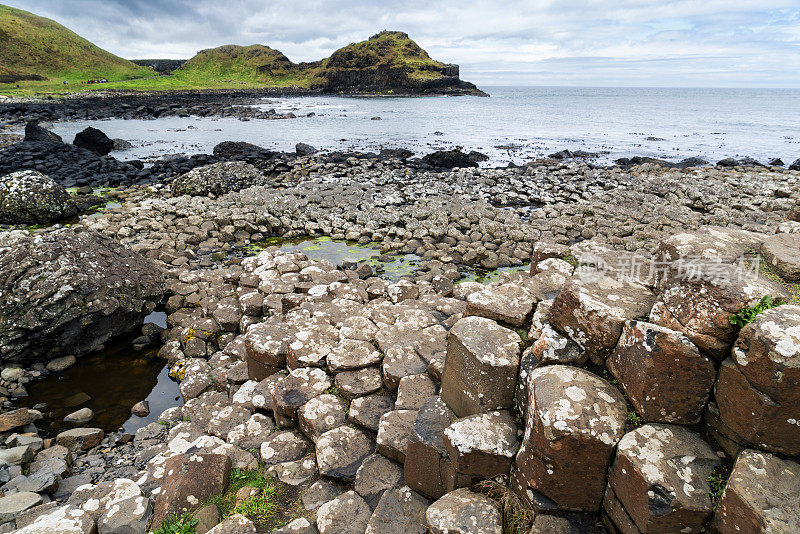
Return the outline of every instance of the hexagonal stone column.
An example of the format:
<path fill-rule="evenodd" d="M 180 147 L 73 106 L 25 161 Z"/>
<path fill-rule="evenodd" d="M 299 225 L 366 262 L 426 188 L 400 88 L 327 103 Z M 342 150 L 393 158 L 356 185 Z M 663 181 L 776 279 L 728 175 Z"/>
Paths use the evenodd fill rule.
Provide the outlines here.
<path fill-rule="evenodd" d="M 480 317 L 467 317 L 458 321 L 451 329 L 447 338 L 447 353 L 442 380 L 441 396 L 443 401 L 460 417 L 497 410 L 507 409 L 513 406 L 519 362 L 519 357 L 521 338 L 516 332 L 500 326 L 492 320 Z"/>
<path fill-rule="evenodd" d="M 721 419 L 726 426 L 747 442 L 758 448 L 793 456 L 800 454 L 800 306 L 784 305 L 759 314 L 755 320 L 743 328 L 734 347 L 732 357 L 723 361 L 714 390 Z"/>
<path fill-rule="evenodd" d="M 553 327 L 566 335 L 582 347 L 594 362 L 601 365 L 617 344 L 626 320 L 646 318 L 655 302 L 655 295 L 646 287 L 636 283 L 620 281 L 609 277 L 603 277 L 596 280 L 587 281 L 575 280 L 565 284 L 553 302 L 550 318 Z"/>
<path fill-rule="evenodd" d="M 695 424 L 699 422 L 716 375 L 714 364 L 707 356 L 701 354 L 695 345 L 683 334 L 661 326 L 639 321 L 627 321 L 620 339 L 614 351 L 605 364 L 628 396 L 635 409 L 646 421 L 682 424 Z"/>
<path fill-rule="evenodd" d="M 530 376 L 528 412 L 524 437 L 512 471 L 512 486 L 520 497 L 540 511 L 559 509 L 592 512 L 599 508 L 606 483 L 606 472 L 617 443 L 623 436 L 627 412 L 626 404 L 622 393 L 607 382 L 586 370 L 560 365 L 554 365 L 535 369 Z"/>
<path fill-rule="evenodd" d="M 608 485 L 604 499 L 605 511 L 622 533 L 641 534 L 671 532 L 699 533 L 713 509 L 709 493 L 708 478 L 721 461 L 712 448 L 695 433 L 683 427 L 671 425 L 652 424 L 643 426 L 625 435 L 618 444 L 616 457 L 608 476 Z M 630 521 L 636 526 L 631 530 Z"/>
<path fill-rule="evenodd" d="M 444 430 L 444 444 L 454 469 L 459 473 L 487 478 L 499 476 L 508 476 L 512 460 L 518 449 L 517 427 L 508 412 L 494 412 L 485 414 L 477 414 L 456 421 Z"/>
<path fill-rule="evenodd" d="M 719 534 L 782 533 L 800 532 L 800 463 L 781 459 L 771 454 L 750 450 L 741 453 L 737 459 L 730 477 L 715 512 L 713 526 Z"/>

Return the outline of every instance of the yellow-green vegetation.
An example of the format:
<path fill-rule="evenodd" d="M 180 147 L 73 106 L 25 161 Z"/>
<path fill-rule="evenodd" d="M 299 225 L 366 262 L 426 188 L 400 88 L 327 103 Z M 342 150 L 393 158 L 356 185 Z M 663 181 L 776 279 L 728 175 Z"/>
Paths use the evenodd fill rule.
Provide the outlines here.
<path fill-rule="evenodd" d="M 765 311 L 779 306 L 786 303 L 781 300 L 772 298 L 771 296 L 767 295 L 762 298 L 760 302 L 753 306 L 742 309 L 739 313 L 730 315 L 729 318 L 730 323 L 741 328 L 755 320 L 757 315 Z"/>
<path fill-rule="evenodd" d="M 152 76 L 156 73 L 150 68 L 142 67 L 105 51 L 56 22 L 22 10 L 0 5 L 0 92 L 7 92 L 19 83 L 29 89 L 36 88 L 55 90 L 67 87 L 71 90 L 75 89 L 74 85 L 89 79 L 100 79 L 117 80 Z M 64 81 L 70 82 L 68 86 L 63 85 Z"/>
<path fill-rule="evenodd" d="M 484 494 L 493 500 L 497 502 L 501 510 L 503 529 L 503 534 L 526 534 L 530 531 L 534 517 L 534 512 L 528 508 L 514 492 L 510 487 L 495 481 L 487 480 L 478 483 L 472 489 Z"/>
<path fill-rule="evenodd" d="M 783 287 L 789 292 L 791 296 L 789 304 L 800 305 L 800 284 L 796 283 L 791 283 L 783 279 L 762 257 L 759 261 L 759 266 L 760 274 L 769 279 L 777 283 Z"/>
<path fill-rule="evenodd" d="M 153 534 L 196 534 L 196 526 L 199 522 L 190 512 L 179 516 L 171 516 L 164 520 L 161 527 L 157 530 Z"/>
<path fill-rule="evenodd" d="M 709 489 L 709 495 L 714 508 L 715 510 L 723 493 L 727 482 L 727 477 L 723 471 L 723 468 L 718 468 L 708 477 Z"/>
<path fill-rule="evenodd" d="M 264 466 L 260 466 L 256 469 L 249 470 L 235 468 L 231 470 L 228 486 L 222 495 L 213 498 L 208 502 L 217 506 L 223 519 L 236 514 L 242 514 L 255 523 L 259 530 L 269 532 L 286 524 L 290 521 L 304 515 L 304 510 L 297 498 L 293 498 L 289 493 L 289 487 L 267 475 Z M 254 495 L 237 503 L 236 494 L 245 487 L 259 490 Z"/>

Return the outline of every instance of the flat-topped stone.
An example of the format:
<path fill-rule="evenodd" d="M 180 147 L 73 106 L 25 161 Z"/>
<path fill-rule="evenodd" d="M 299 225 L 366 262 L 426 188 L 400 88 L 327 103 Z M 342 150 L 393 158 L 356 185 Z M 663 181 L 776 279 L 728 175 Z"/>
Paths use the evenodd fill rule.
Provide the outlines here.
<path fill-rule="evenodd" d="M 481 317 L 467 317 L 460 320 L 451 328 L 447 338 L 447 353 L 442 380 L 441 398 L 459 416 L 463 417 L 477 413 L 506 409 L 513 406 L 519 360 L 521 338 L 516 332 L 501 326 L 494 321 Z"/>
<path fill-rule="evenodd" d="M 800 233 L 780 233 L 766 239 L 761 246 L 761 253 L 767 264 L 771 267 L 783 278 L 789 282 L 796 282 L 800 281 Z"/>

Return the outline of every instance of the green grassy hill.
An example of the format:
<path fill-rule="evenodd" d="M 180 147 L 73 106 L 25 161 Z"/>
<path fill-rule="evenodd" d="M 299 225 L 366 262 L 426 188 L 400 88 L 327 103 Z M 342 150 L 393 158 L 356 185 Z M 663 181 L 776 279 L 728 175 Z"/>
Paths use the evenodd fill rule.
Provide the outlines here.
<path fill-rule="evenodd" d="M 75 81 L 89 79 L 105 78 L 113 80 L 154 75 L 153 69 L 138 66 L 99 48 L 58 23 L 22 10 L 0 5 L 0 83 L 11 83 L 27 80 L 46 80 L 50 82 Z"/>
<path fill-rule="evenodd" d="M 334 52 L 330 57 L 317 62 L 295 64 L 278 51 L 262 45 L 242 46 L 230 45 L 202 51 L 179 69 L 173 72 L 173 77 L 195 87 L 205 84 L 216 87 L 223 83 L 305 88 L 327 92 L 394 93 L 456 92 L 481 93 L 474 86 L 458 79 L 458 67 L 434 60 L 406 34 L 401 32 L 384 31 L 364 41 L 350 44 Z"/>

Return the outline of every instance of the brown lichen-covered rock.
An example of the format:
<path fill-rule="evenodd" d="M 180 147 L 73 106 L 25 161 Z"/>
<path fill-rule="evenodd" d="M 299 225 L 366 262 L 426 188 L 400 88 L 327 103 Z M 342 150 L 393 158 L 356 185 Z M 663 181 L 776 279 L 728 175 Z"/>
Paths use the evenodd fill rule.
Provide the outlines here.
<path fill-rule="evenodd" d="M 637 321 L 627 321 L 617 347 L 605 363 L 613 376 L 617 379 L 636 410 L 646 421 L 682 424 L 695 424 L 699 422 L 713 384 L 716 373 L 713 363 L 707 356 L 701 354 L 695 345 L 684 334 L 654 324 Z"/>
<path fill-rule="evenodd" d="M 498 504 L 487 496 L 473 492 L 465 488 L 461 488 L 447 494 L 432 504 L 426 512 L 428 530 L 432 534 L 502 534 L 502 522 Z"/>
<path fill-rule="evenodd" d="M 160 268 L 151 260 L 122 246 L 115 240 L 97 232 L 74 227 L 33 234 L 25 231 L 4 232 L 0 238 L 0 362 L 30 362 L 52 359 L 66 355 L 79 356 L 100 348 L 111 338 L 135 328 L 162 298 L 164 291 L 164 277 Z"/>
<path fill-rule="evenodd" d="M 467 317 L 458 321 L 450 330 L 447 340 L 447 353 L 442 380 L 441 398 L 460 417 L 496 410 L 506 409 L 513 406 L 519 362 L 519 354 L 521 339 L 517 333 L 501 326 L 489 319 L 480 317 Z"/>
<path fill-rule="evenodd" d="M 694 231 L 675 234 L 661 241 L 658 248 L 657 255 L 659 261 L 669 263 L 682 259 L 687 261 L 700 260 L 718 260 L 724 263 L 732 263 L 741 257 L 747 252 L 757 250 L 765 237 L 761 234 L 738 229 L 710 226 L 706 226 Z"/>
<path fill-rule="evenodd" d="M 345 402 L 339 397 L 329 394 L 324 394 L 310 400 L 297 411 L 299 429 L 310 439 L 315 442 L 324 433 L 345 423 L 347 416 L 347 407 Z"/>
<path fill-rule="evenodd" d="M 265 179 L 262 173 L 254 166 L 244 162 L 237 161 L 235 162 L 221 162 L 198 167 L 175 179 L 172 185 L 172 196 L 188 195 L 197 196 L 221 195 L 264 183 Z"/>
<path fill-rule="evenodd" d="M 714 390 L 721 419 L 728 427 L 746 442 L 758 448 L 790 455 L 800 455 L 800 306 L 784 305 L 759 314 L 754 321 L 743 328 L 733 349 L 732 357 L 723 361 Z"/>
<path fill-rule="evenodd" d="M 606 472 L 616 444 L 623 437 L 627 410 L 624 398 L 618 390 L 602 379 L 585 370 L 566 366 L 554 365 L 536 369 L 530 376 L 529 397 L 525 433 L 512 472 L 512 485 L 519 496 L 538 510 L 556 509 L 594 512 L 599 508 L 606 483 Z"/>
<path fill-rule="evenodd" d="M 615 459 L 608 476 L 608 486 L 604 500 L 605 510 L 623 534 L 675 532 L 699 533 L 713 510 L 708 479 L 714 469 L 722 463 L 715 451 L 694 432 L 679 426 L 655 424 L 643 426 L 625 435 L 619 442 Z M 627 528 L 630 521 L 635 525 L 634 529 Z"/>
<path fill-rule="evenodd" d="M 553 302 L 550 318 L 553 327 L 566 335 L 582 347 L 595 363 L 602 364 L 617 344 L 623 328 L 625 321 L 647 317 L 656 298 L 646 286 L 630 282 L 621 281 L 608 277 L 602 277 L 595 280 L 584 281 L 574 280 L 565 284 Z"/>
<path fill-rule="evenodd" d="M 761 253 L 765 260 L 781 277 L 790 282 L 796 282 L 800 281 L 800 234 L 796 233 L 780 233 L 766 239 L 761 247 Z"/>
<path fill-rule="evenodd" d="M 728 353 L 738 333 L 738 327 L 730 323 L 730 316 L 759 303 L 764 296 L 771 296 L 776 299 L 790 300 L 787 291 L 775 282 L 762 277 L 755 278 L 748 275 L 737 265 L 709 262 L 681 266 L 677 263 L 667 270 L 660 285 L 662 291 L 660 301 L 654 305 L 650 317 L 650 322 L 684 333 L 703 352 L 718 360 L 723 359 Z"/>
<path fill-rule="evenodd" d="M 27 225 L 34 224 L 49 224 L 73 215 L 77 212 L 77 208 L 66 190 L 53 179 L 34 170 L 23 170 L 0 176 L 0 223 L 7 224 Z"/>
<path fill-rule="evenodd" d="M 415 493 L 409 487 L 405 486 L 401 488 L 388 490 L 384 492 L 368 524 L 365 534 L 425 534 L 427 529 L 426 512 L 429 504 L 427 500 Z"/>
<path fill-rule="evenodd" d="M 800 533 L 800 509 L 797 504 L 800 500 L 800 463 L 781 459 L 771 454 L 750 450 L 746 450 L 739 455 L 717 507 L 714 518 L 713 527 L 718 534 Z"/>
<path fill-rule="evenodd" d="M 170 457 L 164 465 L 164 477 L 161 489 L 155 502 L 152 524 L 152 528 L 157 529 L 169 515 L 198 510 L 209 498 L 221 494 L 226 487 L 232 464 L 231 460 L 228 456 L 220 454 L 191 454 Z"/>
<path fill-rule="evenodd" d="M 507 476 L 510 470 L 512 460 L 518 449 L 517 428 L 508 412 L 494 412 L 485 414 L 477 414 L 456 421 L 444 430 L 444 444 L 454 469 L 460 473 L 486 478 L 492 478 L 498 476 Z"/>

